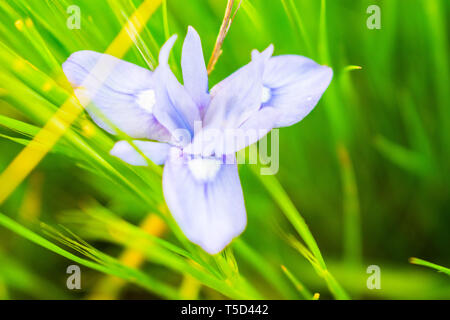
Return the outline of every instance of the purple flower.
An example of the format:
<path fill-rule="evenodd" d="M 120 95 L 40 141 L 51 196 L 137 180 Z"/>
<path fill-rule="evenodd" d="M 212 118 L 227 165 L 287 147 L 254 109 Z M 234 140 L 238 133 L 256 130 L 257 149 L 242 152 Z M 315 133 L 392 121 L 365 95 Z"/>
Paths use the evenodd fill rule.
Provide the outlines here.
<path fill-rule="evenodd" d="M 75 93 L 82 103 L 86 97 L 92 104 L 83 103 L 93 120 L 101 127 L 111 133 L 116 133 L 116 128 L 135 139 L 134 143 L 144 155 L 157 164 L 164 164 L 163 189 L 166 202 L 173 216 L 187 237 L 210 254 L 218 253 L 245 230 L 247 220 L 243 196 L 234 153 L 258 140 L 274 128 L 292 125 L 305 117 L 317 103 L 331 81 L 332 70 L 304 57 L 293 55 L 272 57 L 273 46 L 269 46 L 264 52 L 253 51 L 251 61 L 215 86 L 209 92 L 208 77 L 199 36 L 193 28 L 189 27 L 183 46 L 181 63 L 184 85 L 180 84 L 169 68 L 168 57 L 177 36 L 172 36 L 161 49 L 159 56 L 159 65 L 153 72 L 110 56 L 90 51 L 82 51 L 72 54 L 63 65 L 64 72 L 75 89 Z M 126 141 L 118 141 L 110 152 L 133 166 L 147 165 L 145 159 Z M 107 74 L 104 68 L 112 71 Z"/>

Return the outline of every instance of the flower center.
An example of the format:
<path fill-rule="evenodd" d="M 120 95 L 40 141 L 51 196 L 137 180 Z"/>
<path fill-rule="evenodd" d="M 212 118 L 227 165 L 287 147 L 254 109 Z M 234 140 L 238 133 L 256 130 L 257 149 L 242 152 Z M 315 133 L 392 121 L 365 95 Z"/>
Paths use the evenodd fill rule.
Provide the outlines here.
<path fill-rule="evenodd" d="M 268 102 L 271 98 L 272 97 L 271 90 L 270 88 L 263 86 L 261 99 L 262 101 L 262 103 L 264 103 Z"/>
<path fill-rule="evenodd" d="M 147 111 L 152 113 L 153 112 L 153 108 L 156 102 L 155 94 L 154 90 L 147 90 L 140 92 L 137 97 L 137 104 L 143 109 Z"/>
<path fill-rule="evenodd" d="M 217 159 L 211 158 L 196 158 L 188 161 L 188 165 L 189 169 L 196 180 L 204 182 L 210 181 L 214 179 L 217 174 L 219 170 L 221 165 L 221 161 Z"/>

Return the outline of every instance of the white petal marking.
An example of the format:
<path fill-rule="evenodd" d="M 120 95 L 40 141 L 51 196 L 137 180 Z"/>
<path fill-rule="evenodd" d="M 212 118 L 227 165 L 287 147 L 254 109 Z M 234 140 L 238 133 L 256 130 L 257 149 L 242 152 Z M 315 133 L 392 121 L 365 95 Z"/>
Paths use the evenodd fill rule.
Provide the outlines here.
<path fill-rule="evenodd" d="M 209 158 L 196 158 L 188 161 L 188 166 L 190 171 L 196 180 L 204 182 L 211 181 L 215 178 L 219 170 L 221 165 L 221 161 L 217 159 Z"/>
<path fill-rule="evenodd" d="M 262 94 L 261 99 L 262 103 L 264 103 L 268 102 L 271 98 L 272 97 L 271 90 L 270 88 L 263 86 Z"/>
<path fill-rule="evenodd" d="M 137 96 L 137 104 L 143 109 L 151 113 L 153 112 L 153 108 L 156 102 L 156 99 L 154 90 L 144 90 L 146 91 L 141 91 Z"/>

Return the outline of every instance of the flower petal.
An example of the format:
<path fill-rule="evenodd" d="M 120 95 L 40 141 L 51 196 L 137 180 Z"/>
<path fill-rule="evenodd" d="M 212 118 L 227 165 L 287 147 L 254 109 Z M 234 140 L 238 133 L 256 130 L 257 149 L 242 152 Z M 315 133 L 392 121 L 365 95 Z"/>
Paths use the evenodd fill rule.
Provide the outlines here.
<path fill-rule="evenodd" d="M 219 129 L 230 128 L 238 128 L 244 121 L 248 119 L 251 114 L 259 109 L 260 105 L 260 100 L 262 92 L 262 78 L 264 67 L 264 59 L 261 57 L 257 57 L 248 64 L 238 70 L 215 86 L 211 89 L 212 99 L 204 118 L 204 127 Z"/>
<path fill-rule="evenodd" d="M 238 128 L 230 128 L 222 130 L 215 130 L 205 129 L 200 131 L 194 138 L 193 143 L 184 148 L 184 152 L 190 154 L 197 156 L 202 156 L 207 157 L 213 155 L 216 157 L 232 154 L 258 141 L 268 133 L 272 129 L 279 118 L 280 114 L 279 110 L 271 107 L 265 107 L 255 112 Z"/>
<path fill-rule="evenodd" d="M 265 60 L 267 60 L 272 57 L 274 51 L 274 47 L 273 44 L 271 44 L 263 51 L 261 53 L 257 50 L 253 50 L 252 53 L 252 59 L 256 59 L 260 54 Z"/>
<path fill-rule="evenodd" d="M 264 59 L 258 57 L 216 85 L 212 90 L 212 99 L 203 119 L 203 126 L 200 132 L 195 132 L 195 136 L 191 145 L 186 148 L 186 152 L 194 154 L 200 154 L 204 156 L 209 156 L 214 154 L 217 156 L 233 153 L 236 148 L 223 146 L 229 144 L 233 145 L 235 143 L 225 136 L 236 135 L 240 138 L 244 135 L 239 130 L 242 124 L 246 121 L 258 111 L 261 105 L 262 81 L 262 75 L 264 64 Z M 229 153 L 225 150 L 233 150 Z"/>
<path fill-rule="evenodd" d="M 208 75 L 204 59 L 200 37 L 193 27 L 189 26 L 188 31 L 183 46 L 181 63 L 183 75 L 184 86 L 200 110 L 201 114 L 203 114 L 205 109 L 209 103 Z"/>
<path fill-rule="evenodd" d="M 240 129 L 245 133 L 246 140 L 245 141 L 245 145 L 234 145 L 235 151 L 236 152 L 258 141 L 273 129 L 278 120 L 280 116 L 280 112 L 275 108 L 270 107 L 266 107 L 259 110 L 241 125 Z M 226 150 L 226 152 L 232 151 L 231 148 L 230 150 Z"/>
<path fill-rule="evenodd" d="M 154 110 L 154 114 L 157 120 L 167 128 L 173 134 L 180 129 L 187 129 L 192 136 L 193 132 L 194 121 L 201 121 L 199 110 L 189 94 L 183 86 L 178 81 L 170 69 L 168 62 L 169 54 L 177 36 L 172 36 L 164 45 L 161 49 L 159 59 L 159 65 L 154 74 L 156 97 L 156 102 Z"/>
<path fill-rule="evenodd" d="M 145 156 L 156 164 L 160 165 L 164 164 L 168 156 L 171 145 L 164 143 L 153 142 L 147 141 L 141 141 L 137 140 L 133 142 L 136 146 Z M 147 166 L 147 162 L 145 158 L 127 141 L 118 141 L 110 152 L 110 154 L 117 157 L 121 159 L 129 164 L 137 166 Z"/>
<path fill-rule="evenodd" d="M 246 226 L 246 215 L 243 196 L 236 164 L 221 164 L 216 168 L 209 163 L 204 169 L 210 174 L 201 174 L 206 179 L 199 179 L 199 162 L 191 167 L 179 149 L 173 148 L 164 168 L 163 179 L 163 189 L 166 202 L 173 216 L 188 239 L 197 244 L 210 254 L 216 254 L 222 250 L 236 237 L 242 233 Z"/>
<path fill-rule="evenodd" d="M 175 34 L 176 35 L 172 35 L 164 44 L 161 48 L 159 53 L 158 60 L 159 64 L 162 65 L 168 65 L 168 64 L 170 53 L 176 41 L 178 36 Z"/>
<path fill-rule="evenodd" d="M 192 144 L 185 148 L 185 152 L 196 155 L 209 156 L 213 155 L 218 156 L 232 154 L 259 140 L 273 128 L 279 116 L 279 112 L 273 108 L 261 109 L 262 81 L 262 75 L 264 63 L 271 56 L 272 45 L 263 54 L 259 54 L 249 63 L 221 82 L 212 89 L 212 100 L 204 118 L 204 126 L 200 132 L 196 132 Z"/>
<path fill-rule="evenodd" d="M 275 127 L 282 127 L 289 126 L 298 122 L 304 118 L 315 106 L 330 83 L 333 75 L 332 69 L 326 66 L 322 66 L 310 59 L 301 56 L 293 55 L 283 55 L 270 58 L 266 61 L 263 79 L 263 107 L 268 106 L 274 107 L 280 111 L 280 117 Z"/>
<path fill-rule="evenodd" d="M 153 86 L 154 82 L 152 72 L 128 62 L 123 61 L 112 56 L 91 51 L 79 51 L 71 55 L 63 64 L 63 69 L 69 81 L 75 89 L 75 93 L 81 102 L 88 101 L 92 102 L 84 106 L 95 122 L 102 128 L 111 133 L 117 133 L 115 127 L 134 138 L 144 138 L 165 141 L 170 140 L 170 133 L 157 121 L 152 112 L 155 101 Z"/>

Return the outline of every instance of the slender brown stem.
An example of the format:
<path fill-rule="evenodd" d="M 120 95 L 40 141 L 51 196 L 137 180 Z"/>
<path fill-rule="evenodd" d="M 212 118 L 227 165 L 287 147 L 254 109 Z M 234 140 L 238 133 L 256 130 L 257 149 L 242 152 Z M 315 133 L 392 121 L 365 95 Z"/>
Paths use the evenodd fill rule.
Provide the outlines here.
<path fill-rule="evenodd" d="M 227 5 L 222 23 L 216 41 L 212 54 L 207 67 L 208 73 L 209 75 L 214 69 L 215 65 L 219 58 L 222 53 L 222 46 L 225 38 L 228 32 L 232 22 L 239 8 L 242 1 L 240 1 L 236 11 L 232 15 L 232 9 L 234 4 L 234 0 L 228 0 Z"/>

